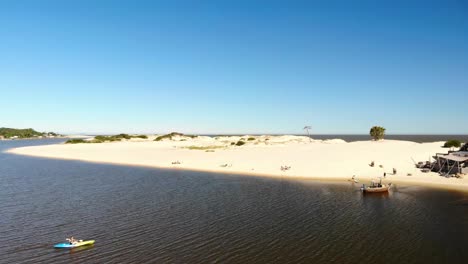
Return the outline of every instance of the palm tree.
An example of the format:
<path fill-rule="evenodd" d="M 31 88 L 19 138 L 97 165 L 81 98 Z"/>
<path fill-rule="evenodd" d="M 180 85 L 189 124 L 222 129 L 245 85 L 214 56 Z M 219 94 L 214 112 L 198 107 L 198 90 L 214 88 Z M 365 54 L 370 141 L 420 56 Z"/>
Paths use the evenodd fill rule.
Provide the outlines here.
<path fill-rule="evenodd" d="M 385 130 L 387 130 L 383 127 L 377 126 L 373 126 L 370 130 L 370 136 L 376 141 L 384 139 L 385 134 Z"/>
<path fill-rule="evenodd" d="M 310 136 L 309 129 L 311 129 L 311 126 L 306 126 L 302 129 L 306 130 L 307 133 L 310 141 L 311 143 L 311 137 Z"/>

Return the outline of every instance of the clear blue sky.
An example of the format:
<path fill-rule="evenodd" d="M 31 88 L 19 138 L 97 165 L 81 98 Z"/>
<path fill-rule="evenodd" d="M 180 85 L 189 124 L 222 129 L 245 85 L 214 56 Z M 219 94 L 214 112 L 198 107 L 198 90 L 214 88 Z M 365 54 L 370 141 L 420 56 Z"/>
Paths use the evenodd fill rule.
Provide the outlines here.
<path fill-rule="evenodd" d="M 303 125 L 312 125 L 312 133 L 367 133 L 372 125 L 383 125 L 390 134 L 421 133 L 468 133 L 468 2 L 463 1 L 125 1 L 0 1 L 0 127 L 29 127 L 66 133 L 148 133 L 178 131 L 188 133 L 301 133 Z"/>

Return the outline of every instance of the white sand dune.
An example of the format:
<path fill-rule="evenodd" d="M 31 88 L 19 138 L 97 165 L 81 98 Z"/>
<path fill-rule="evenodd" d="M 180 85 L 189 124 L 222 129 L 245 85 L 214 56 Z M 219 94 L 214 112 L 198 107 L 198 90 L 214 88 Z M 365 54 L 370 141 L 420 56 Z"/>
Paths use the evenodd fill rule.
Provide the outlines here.
<path fill-rule="evenodd" d="M 354 174 L 361 183 L 366 183 L 387 173 L 386 181 L 410 183 L 455 189 L 468 190 L 468 176 L 463 179 L 441 177 L 436 173 L 423 173 L 415 167 L 413 161 L 427 161 L 433 154 L 448 152 L 442 148 L 443 142 L 425 143 L 392 140 L 374 141 L 346 142 L 340 139 L 328 140 L 310 140 L 306 137 L 296 136 L 233 136 L 211 137 L 200 136 L 195 138 L 176 136 L 171 140 L 153 141 L 154 136 L 150 136 L 147 140 L 131 140 L 120 142 L 93 144 L 62 144 L 16 148 L 8 151 L 10 153 L 41 157 L 108 163 L 194 170 L 228 173 L 250 174 L 288 178 L 299 178 L 349 180 Z M 230 145 L 242 139 L 247 143 L 242 146 Z M 290 170 L 282 171 L 280 166 L 290 166 Z M 369 167 L 370 161 L 375 161 L 375 167 Z M 397 168 L 397 175 L 392 174 L 392 168 Z M 181 164 L 171 164 L 177 160 Z M 413 176 L 406 176 L 409 172 Z"/>

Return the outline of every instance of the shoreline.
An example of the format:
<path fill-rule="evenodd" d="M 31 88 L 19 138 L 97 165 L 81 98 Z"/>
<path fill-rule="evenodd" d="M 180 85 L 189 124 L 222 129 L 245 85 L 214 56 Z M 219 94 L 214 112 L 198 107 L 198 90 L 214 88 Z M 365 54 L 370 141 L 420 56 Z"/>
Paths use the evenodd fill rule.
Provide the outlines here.
<path fill-rule="evenodd" d="M 342 181 L 349 181 L 354 174 L 359 182 L 358 185 L 369 184 L 372 179 L 377 180 L 386 172 L 387 176 L 383 181 L 387 182 L 417 185 L 468 192 L 468 176 L 462 179 L 441 177 L 436 173 L 423 173 L 415 167 L 412 160 L 421 161 L 438 152 L 444 152 L 448 150 L 441 147 L 441 142 L 425 143 L 417 143 L 406 141 L 387 140 L 376 142 L 372 141 L 346 142 L 341 140 L 309 141 L 308 137 L 286 136 L 269 136 L 269 141 L 261 141 L 262 137 L 257 137 L 243 146 L 230 146 L 229 141 L 235 142 L 240 138 L 230 136 L 217 139 L 202 137 L 195 139 L 186 139 L 161 141 L 145 140 L 131 140 L 119 142 L 92 144 L 59 144 L 14 148 L 5 151 L 6 153 L 38 157 L 89 162 L 102 164 L 125 165 L 151 168 L 185 170 L 189 171 L 241 175 L 285 179 L 300 179 Z M 375 167 L 369 167 L 370 160 L 375 160 Z M 279 169 L 283 166 L 290 166 L 285 172 Z M 398 171 L 395 176 L 390 171 L 396 167 Z M 182 164 L 171 164 L 178 161 Z M 409 172 L 413 176 L 406 176 Z"/>
<path fill-rule="evenodd" d="M 53 137 L 39 138 L 35 137 L 31 138 L 18 138 L 14 139 L 8 138 L 0 139 L 0 141 L 15 141 L 32 140 L 38 140 L 55 139 L 65 139 L 69 138 L 66 136 L 60 137 L 56 136 L 58 137 Z"/>
<path fill-rule="evenodd" d="M 172 167 L 165 167 L 146 165 L 139 165 L 122 162 L 106 162 L 83 160 L 68 158 L 52 158 L 33 155 L 19 154 L 8 151 L 14 149 L 10 149 L 3 152 L 14 155 L 25 156 L 49 159 L 60 160 L 73 161 L 104 165 L 127 166 L 139 168 L 164 170 L 171 171 L 182 171 L 215 174 L 220 174 L 228 176 L 249 177 L 267 178 L 277 180 L 310 180 L 316 182 L 322 182 L 345 183 L 354 184 L 358 187 L 365 183 L 367 186 L 372 179 L 376 180 L 377 178 L 363 178 L 357 183 L 351 182 L 349 178 L 339 176 L 333 177 L 314 176 L 310 175 L 305 176 L 295 175 L 281 175 L 267 174 L 256 172 L 228 171 L 190 168 Z M 468 186 L 462 185 L 456 185 L 459 183 L 442 184 L 435 182 L 419 181 L 410 179 L 406 180 L 402 179 L 396 179 L 386 178 L 381 181 L 386 183 L 401 184 L 409 186 L 421 187 L 454 191 L 459 191 L 468 193 Z M 365 180 L 368 182 L 363 182 Z"/>

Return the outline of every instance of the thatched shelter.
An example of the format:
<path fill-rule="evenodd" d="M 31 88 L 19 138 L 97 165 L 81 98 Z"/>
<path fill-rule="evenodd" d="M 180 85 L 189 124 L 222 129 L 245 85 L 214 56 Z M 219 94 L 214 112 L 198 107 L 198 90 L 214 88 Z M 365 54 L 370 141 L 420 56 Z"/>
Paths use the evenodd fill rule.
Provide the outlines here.
<path fill-rule="evenodd" d="M 453 174 L 463 173 L 468 174 L 468 151 L 457 151 L 459 152 L 454 152 L 447 154 L 439 154 L 435 156 L 436 160 L 436 163 L 433 169 L 437 171 L 446 175 Z"/>
<path fill-rule="evenodd" d="M 464 151 L 468 152 L 468 143 L 465 143 L 460 149 L 460 151 Z"/>

